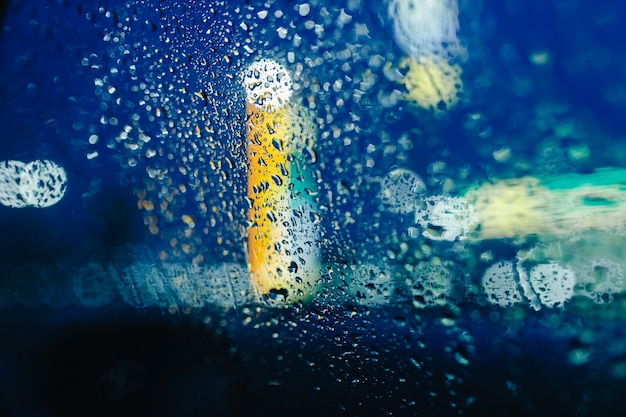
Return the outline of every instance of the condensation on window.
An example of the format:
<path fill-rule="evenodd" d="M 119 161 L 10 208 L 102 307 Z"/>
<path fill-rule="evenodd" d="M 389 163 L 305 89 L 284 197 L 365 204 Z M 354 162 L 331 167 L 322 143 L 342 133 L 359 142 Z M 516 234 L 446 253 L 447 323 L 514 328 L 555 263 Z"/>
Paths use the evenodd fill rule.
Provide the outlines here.
<path fill-rule="evenodd" d="M 139 1 L 123 3 L 37 0 L 6 5 L 0 36 L 1 107 L 0 224 L 3 249 L 0 255 L 0 306 L 6 311 L 47 309 L 105 314 L 122 306 L 137 314 L 155 311 L 167 320 L 191 322 L 229 338 L 245 366 L 259 362 L 260 372 L 251 379 L 263 387 L 301 387 L 303 404 L 316 404 L 328 414 L 477 415 L 488 411 L 495 395 L 498 410 L 534 416 L 555 409 L 582 416 L 617 405 L 611 398 L 626 376 L 626 345 L 621 343 L 625 285 L 626 183 L 624 132 L 620 117 L 626 107 L 623 36 L 618 24 L 620 6 L 557 1 L 538 5 L 516 0 L 495 4 L 448 0 L 324 1 Z M 121 359 L 94 378 L 108 397 L 131 396 L 145 384 L 135 359 Z"/>

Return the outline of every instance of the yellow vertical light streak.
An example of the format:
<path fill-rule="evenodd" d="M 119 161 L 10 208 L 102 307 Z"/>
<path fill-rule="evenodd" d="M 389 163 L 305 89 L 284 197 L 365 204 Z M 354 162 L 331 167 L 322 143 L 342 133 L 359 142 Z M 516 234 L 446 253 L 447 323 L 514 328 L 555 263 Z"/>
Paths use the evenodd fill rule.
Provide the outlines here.
<path fill-rule="evenodd" d="M 306 159 L 304 149 L 312 146 L 316 135 L 315 124 L 307 111 L 292 100 L 291 79 L 287 70 L 275 61 L 265 59 L 253 63 L 246 72 L 245 81 L 247 92 L 247 139 L 246 153 L 248 169 L 247 195 L 251 204 L 249 211 L 248 248 L 248 260 L 252 284 L 259 294 L 274 301 L 288 304 L 309 299 L 315 294 L 320 285 L 320 242 L 319 219 L 314 198 L 316 186 L 309 163 Z"/>
<path fill-rule="evenodd" d="M 285 110 L 270 112 L 263 111 L 254 105 L 247 104 L 247 124 L 248 196 L 253 205 L 249 210 L 250 227 L 248 233 L 248 251 L 252 285 L 262 294 L 267 294 L 271 291 L 289 291 L 289 284 L 284 278 L 287 273 L 288 265 L 282 245 L 285 217 L 289 210 L 289 170 L 288 151 L 284 145 L 288 135 Z"/>

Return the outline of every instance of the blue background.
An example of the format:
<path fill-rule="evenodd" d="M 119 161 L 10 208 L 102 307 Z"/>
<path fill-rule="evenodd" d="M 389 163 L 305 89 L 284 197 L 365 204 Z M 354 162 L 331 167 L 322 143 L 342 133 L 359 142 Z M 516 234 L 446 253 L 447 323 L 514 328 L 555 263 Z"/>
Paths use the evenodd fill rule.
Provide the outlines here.
<path fill-rule="evenodd" d="M 420 314 L 394 308 L 369 311 L 353 306 L 333 309 L 316 305 L 292 311 L 262 313 L 254 321 L 271 323 L 257 329 L 243 326 L 241 311 L 224 313 L 225 325 L 203 323 L 201 316 L 170 316 L 158 309 L 139 310 L 116 304 L 96 310 L 10 307 L 0 311 L 0 414 L 9 416 L 236 415 L 247 413 L 266 415 L 377 415 L 386 411 L 396 415 L 455 415 L 460 407 L 466 415 L 621 415 L 625 405 L 626 383 L 605 371 L 612 361 L 610 342 L 623 339 L 623 319 L 617 315 L 610 321 L 573 311 L 543 311 L 521 320 L 471 305 L 457 315 L 437 308 Z M 34 0 L 9 4 L 0 37 L 0 159 L 52 159 L 67 169 L 69 180 L 67 195 L 60 203 L 46 210 L 0 208 L 0 263 L 69 261 L 76 263 L 108 258 L 116 247 L 148 238 L 132 190 L 133 174 L 125 171 L 104 138 L 117 135 L 115 127 L 96 124 L 93 128 L 101 138 L 96 146 L 86 146 L 90 122 L 100 103 L 93 94 L 93 72 L 80 63 L 86 52 L 103 50 L 102 33 L 116 21 L 103 18 L 97 9 L 123 7 L 116 2 Z M 578 171 L 587 172 L 595 166 L 625 166 L 619 155 L 600 151 L 611 141 L 623 141 L 626 99 L 607 101 L 606 93 L 626 86 L 626 33 L 623 22 L 626 6 L 612 0 L 585 1 L 495 1 L 461 2 L 461 36 L 471 54 L 463 75 L 467 81 L 489 77 L 489 83 L 466 82 L 470 105 L 451 113 L 439 132 L 453 166 L 470 162 L 477 178 L 487 178 L 499 169 L 477 151 L 480 139 L 463 126 L 468 114 L 479 110 L 502 136 L 520 135 L 538 103 L 547 98 L 567 103 L 570 115 L 603 135 L 589 141 L 596 159 Z M 140 7 L 139 38 L 161 44 L 161 22 L 193 22 L 194 10 L 166 1 L 170 15 Z M 441 324 L 441 316 L 449 314 L 474 337 L 475 352 L 459 352 L 471 358 L 469 366 L 460 365 L 453 347 L 461 335 Z M 593 360 L 576 367 L 566 360 L 568 352 L 580 344 L 579 329 L 593 329 Z M 536 50 L 549 50 L 553 64 L 548 70 L 534 66 L 526 58 Z M 367 242 L 371 231 L 354 225 L 342 231 L 345 241 Z M 521 96 L 510 93 L 516 75 L 533 78 L 531 93 Z M 424 175 L 427 158 L 417 146 L 409 154 L 410 168 Z M 360 16 L 373 27 L 382 27 L 379 9 L 371 9 Z M 506 61 L 499 56 L 505 42 L 514 46 L 520 58 Z M 519 151 L 533 153 L 540 138 L 528 136 Z M 399 131 L 411 123 L 409 109 L 398 111 Z M 411 366 L 412 354 L 427 365 L 420 369 Z M 116 371 L 124 372 L 124 380 L 102 377 Z M 94 162 L 84 156 L 95 149 L 100 155 Z M 89 190 L 94 178 L 100 182 L 95 193 Z M 100 60 L 104 68 L 111 63 L 105 53 Z M 341 239 L 327 250 L 340 250 Z M 299 324 L 295 330 L 287 325 L 290 319 Z M 275 331 L 283 335 L 279 343 L 272 335 Z"/>

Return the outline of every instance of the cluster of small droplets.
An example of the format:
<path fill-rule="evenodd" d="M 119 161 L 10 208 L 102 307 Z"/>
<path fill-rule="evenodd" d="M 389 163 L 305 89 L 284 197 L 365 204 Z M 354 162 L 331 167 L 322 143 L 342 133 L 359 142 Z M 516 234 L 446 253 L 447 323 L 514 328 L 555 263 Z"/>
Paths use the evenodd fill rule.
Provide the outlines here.
<path fill-rule="evenodd" d="M 234 34 L 236 30 L 222 20 L 213 18 L 216 13 L 231 14 L 230 8 L 223 4 L 196 11 L 206 15 L 206 19 L 196 23 L 199 37 L 207 37 L 206 49 L 200 49 L 194 37 L 176 36 L 166 31 L 156 40 L 142 37 L 133 29 L 139 24 L 131 10 L 119 11 L 115 15 L 103 10 L 105 17 L 122 22 L 109 29 L 103 40 L 111 45 L 107 54 L 119 64 L 115 72 L 98 76 L 95 81 L 97 94 L 102 101 L 102 123 L 120 127 L 117 136 L 109 140 L 108 147 L 116 150 L 125 176 L 130 177 L 148 231 L 166 244 L 160 255 L 162 260 L 187 259 L 195 263 L 201 263 L 211 258 L 243 259 L 240 224 L 245 220 L 244 187 L 245 179 L 243 113 L 240 92 L 233 90 L 240 63 L 236 58 Z M 169 10 L 155 17 L 157 27 L 171 27 L 167 20 L 177 10 Z M 221 25 L 218 36 L 209 36 L 204 26 Z M 113 93 L 121 88 L 131 93 L 125 101 L 120 101 Z M 212 56 L 218 49 L 224 52 L 223 59 L 213 63 Z M 120 109 L 114 121 L 107 115 L 112 108 Z M 139 3 L 137 7 L 150 7 Z M 176 9 L 176 4 L 166 7 Z"/>

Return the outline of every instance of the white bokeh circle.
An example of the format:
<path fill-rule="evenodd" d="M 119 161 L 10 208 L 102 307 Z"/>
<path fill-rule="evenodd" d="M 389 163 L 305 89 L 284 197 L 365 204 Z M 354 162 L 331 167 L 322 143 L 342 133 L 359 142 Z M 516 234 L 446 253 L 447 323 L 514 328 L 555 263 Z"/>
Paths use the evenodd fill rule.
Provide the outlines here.
<path fill-rule="evenodd" d="M 426 185 L 419 175 L 409 169 L 403 168 L 396 168 L 389 172 L 381 182 L 381 189 L 377 196 L 383 207 L 387 211 L 400 214 L 414 213 L 421 201 L 422 195 L 426 190 Z"/>
<path fill-rule="evenodd" d="M 64 196 L 67 186 L 67 175 L 65 170 L 54 162 L 47 160 L 37 160 L 27 163 L 14 160 L 0 161 L 0 204 L 13 208 L 32 207 L 42 208 L 51 206 L 59 202 Z"/>
<path fill-rule="evenodd" d="M 271 111 L 279 109 L 289 101 L 293 92 L 292 87 L 292 79 L 287 69 L 282 65 L 275 61 L 268 59 L 262 59 L 252 63 L 245 71 L 244 84 L 248 103 L 255 105 L 266 111 Z"/>
<path fill-rule="evenodd" d="M 531 285 L 534 291 L 538 296 L 542 304 L 549 307 L 560 307 L 574 295 L 574 287 L 576 284 L 576 277 L 573 271 L 568 268 L 565 268 L 556 263 L 552 262 L 545 264 L 540 264 L 533 267 L 530 272 L 529 279 Z"/>

